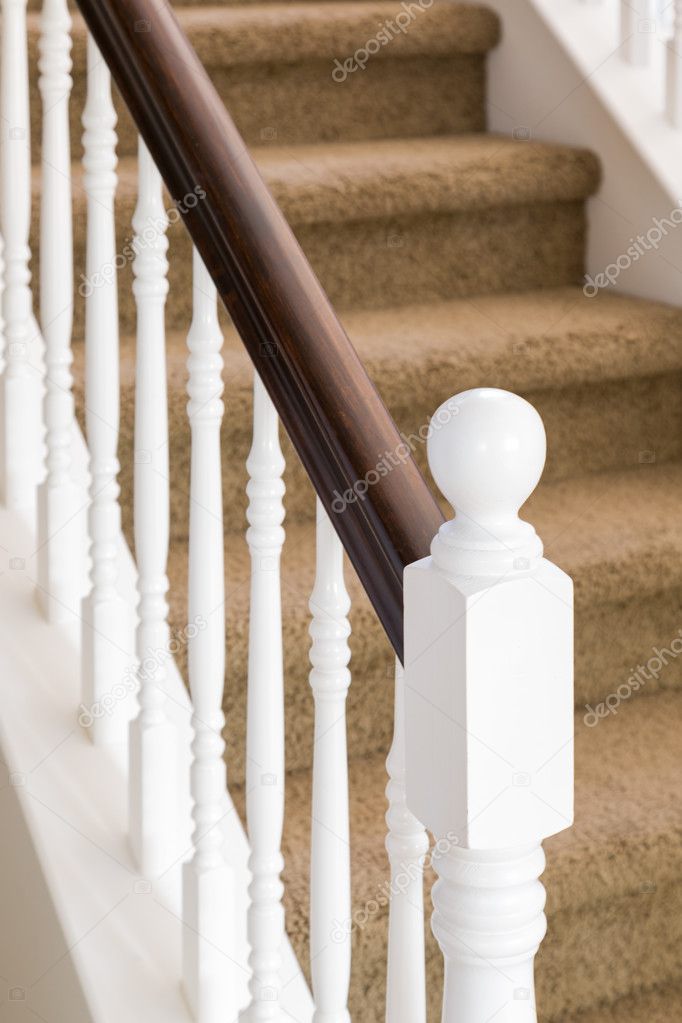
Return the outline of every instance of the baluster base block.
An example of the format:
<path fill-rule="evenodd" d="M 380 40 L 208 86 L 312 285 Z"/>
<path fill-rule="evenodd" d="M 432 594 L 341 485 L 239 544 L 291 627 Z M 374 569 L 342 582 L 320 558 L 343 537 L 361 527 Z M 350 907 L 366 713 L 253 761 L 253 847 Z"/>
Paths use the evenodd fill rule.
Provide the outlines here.
<path fill-rule="evenodd" d="M 132 608 L 119 596 L 107 600 L 93 601 L 91 594 L 83 601 L 82 612 L 83 623 L 81 656 L 83 712 L 90 715 L 89 729 L 92 741 L 96 744 L 127 742 L 129 722 L 134 715 L 136 682 L 134 663 L 134 620 Z"/>
<path fill-rule="evenodd" d="M 54 487 L 44 483 L 38 489 L 38 557 L 37 570 L 38 576 L 37 595 L 39 606 L 50 623 L 62 623 L 73 620 L 75 616 L 80 614 L 83 596 L 87 588 L 85 561 L 82 554 L 87 545 L 87 520 L 85 508 L 85 494 L 73 481 Z"/>
<path fill-rule="evenodd" d="M 176 861 L 181 852 L 178 840 L 178 795 L 180 778 L 178 754 L 179 750 L 178 735 L 175 725 L 170 720 L 149 726 L 142 724 L 139 716 L 130 723 L 129 744 L 130 761 L 129 792 L 130 845 L 138 867 L 144 876 L 153 878 L 164 872 Z"/>
<path fill-rule="evenodd" d="M 233 1003 L 236 986 L 234 978 L 235 943 L 232 925 L 235 904 L 233 874 L 228 864 L 204 871 L 198 871 L 192 860 L 183 867 L 183 991 L 197 1023 L 223 1023 L 237 1018 L 238 1006 Z"/>

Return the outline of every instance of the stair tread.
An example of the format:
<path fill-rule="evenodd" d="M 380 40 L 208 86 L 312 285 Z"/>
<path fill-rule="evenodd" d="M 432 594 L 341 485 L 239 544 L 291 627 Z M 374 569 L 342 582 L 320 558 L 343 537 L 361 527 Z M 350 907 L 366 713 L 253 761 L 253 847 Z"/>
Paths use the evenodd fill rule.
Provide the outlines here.
<path fill-rule="evenodd" d="M 590 151 L 566 146 L 535 143 L 520 144 L 506 138 L 482 134 L 346 143 L 325 143 L 287 147 L 254 147 L 251 151 L 259 170 L 291 226 L 297 227 L 308 224 L 409 216 L 432 212 L 453 213 L 537 203 L 573 202 L 585 199 L 595 191 L 599 182 L 599 162 Z M 137 197 L 137 159 L 133 155 L 119 158 L 117 200 L 124 209 L 130 206 Z M 74 200 L 77 204 L 85 201 L 82 165 L 75 161 L 72 170 Z M 40 194 L 41 170 L 34 164 L 32 177 L 34 195 Z"/>
<path fill-rule="evenodd" d="M 175 14 L 207 67 L 267 63 L 277 64 L 329 59 L 330 63 L 336 58 L 346 58 L 376 36 L 378 28 L 404 9 L 398 0 L 325 0 L 321 2 L 277 3 L 255 3 L 228 5 L 202 4 L 175 7 Z M 398 32 L 372 56 L 371 60 L 430 54 L 482 55 L 495 46 L 499 38 L 499 21 L 492 11 L 474 4 L 435 2 L 410 22 L 409 31 Z M 81 14 L 73 13 L 73 37 L 85 33 L 85 24 Z M 28 16 L 29 33 L 39 33 L 40 13 L 31 11 Z"/>
<path fill-rule="evenodd" d="M 635 376 L 648 376 L 682 369 L 682 309 L 662 303 L 607 292 L 588 300 L 579 287 L 566 287 L 518 293 L 483 295 L 430 304 L 375 310 L 347 310 L 341 314 L 342 323 L 372 377 L 390 406 L 385 390 L 393 377 L 403 392 L 405 375 L 409 373 L 411 400 L 424 385 L 434 403 L 434 370 L 440 377 L 446 370 L 460 390 L 479 384 L 484 376 L 490 385 L 518 389 L 562 387 L 586 381 L 617 380 Z M 230 401 L 230 383 L 240 387 L 251 381 L 251 363 L 237 331 L 230 323 L 224 330 L 226 397 Z M 186 358 L 186 333 L 170 330 L 167 334 L 167 357 L 172 367 L 182 375 Z M 134 379 L 134 338 L 121 337 L 122 381 L 132 383 Z M 170 383 L 185 385 L 173 376 Z M 81 345 L 74 346 L 77 358 Z"/>
<path fill-rule="evenodd" d="M 256 147 L 252 152 L 264 178 L 287 215 L 295 224 L 399 215 L 403 217 L 431 211 L 456 212 L 499 206 L 583 200 L 598 188 L 600 173 L 599 160 L 588 150 L 546 143 L 520 143 L 502 136 L 476 133 L 418 139 L 393 139 L 280 147 Z"/>

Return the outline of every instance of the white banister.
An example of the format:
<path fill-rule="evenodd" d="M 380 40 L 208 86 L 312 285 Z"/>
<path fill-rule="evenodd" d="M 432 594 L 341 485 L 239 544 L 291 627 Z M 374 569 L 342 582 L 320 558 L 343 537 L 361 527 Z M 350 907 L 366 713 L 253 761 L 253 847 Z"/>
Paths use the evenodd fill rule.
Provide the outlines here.
<path fill-rule="evenodd" d="M 27 41 L 26 0 L 2 0 L 2 43 L 0 69 L 0 221 L 4 240 L 5 284 L 3 295 L 3 310 L 5 346 L 4 354 L 5 364 L 0 389 L 0 408 L 2 416 L 0 435 L 0 483 L 6 505 L 34 517 L 36 512 L 36 489 L 42 471 L 41 440 L 41 419 L 42 388 L 39 376 L 39 351 L 32 305 L 29 236 L 31 213 L 31 174 L 29 84 Z"/>
<path fill-rule="evenodd" d="M 139 197 L 134 216 L 134 293 L 137 305 L 137 349 L 135 411 L 134 522 L 139 594 L 137 640 L 139 695 L 139 713 L 130 726 L 130 840 L 140 871 L 148 878 L 162 871 L 177 854 L 177 732 L 166 712 L 166 669 L 169 647 L 167 559 L 169 546 L 169 453 L 165 331 L 165 304 L 168 291 L 167 231 L 169 219 L 164 208 L 162 179 L 144 143 L 140 138 L 138 154 Z"/>
<path fill-rule="evenodd" d="M 85 324 L 85 393 L 86 429 L 90 455 L 90 498 L 89 523 L 91 566 L 91 589 L 83 604 L 82 659 L 82 689 L 85 708 L 92 716 L 91 734 L 94 742 L 126 741 L 131 700 L 115 698 L 130 666 L 134 645 L 132 610 L 118 593 L 118 555 L 121 533 L 117 455 L 119 424 L 119 337 L 114 200 L 117 184 L 116 115 L 112 100 L 110 73 L 91 36 L 87 36 L 87 98 L 83 114 L 84 184 L 87 197 L 87 230 Z"/>
<path fill-rule="evenodd" d="M 48 620 L 61 623 L 78 610 L 82 592 L 82 553 L 72 526 L 79 509 L 79 493 L 71 478 L 71 449 L 74 414 L 71 367 L 71 338 L 73 319 L 73 266 L 71 160 L 69 106 L 72 85 L 71 70 L 71 18 L 66 0 L 44 0 L 40 36 L 39 85 L 43 108 L 42 131 L 42 181 L 40 235 L 40 318 L 45 347 L 46 386 L 44 413 L 46 433 L 46 477 L 38 492 L 38 597 Z"/>
<path fill-rule="evenodd" d="M 248 926 L 250 950 L 250 1005 L 241 1018 L 253 1021 L 282 1020 L 281 991 L 282 946 L 285 938 L 281 846 L 284 812 L 284 694 L 280 577 L 280 560 L 284 538 L 283 475 L 285 464 L 279 441 L 278 415 L 257 373 L 254 378 L 253 440 L 247 462 L 248 482 L 247 538 L 251 561 L 247 729 L 247 813 L 251 875 Z"/>
<path fill-rule="evenodd" d="M 312 638 L 310 683 L 315 703 L 310 897 L 310 949 L 315 1023 L 350 1023 L 347 1006 L 351 965 L 351 885 L 347 750 L 345 705 L 351 678 L 349 669 L 350 651 L 348 644 L 350 600 L 344 584 L 343 548 L 330 520 L 318 498 L 316 522 L 316 578 L 310 601 L 311 618 L 310 633 Z"/>
<path fill-rule="evenodd" d="M 656 38 L 656 17 L 655 0 L 620 0 L 620 24 L 621 56 L 629 63 L 636 66 L 648 65 L 652 57 L 653 44 Z"/>
<path fill-rule="evenodd" d="M 230 974 L 230 931 L 233 919 L 232 873 L 225 856 L 221 823 L 225 812 L 226 772 L 222 732 L 225 720 L 222 705 L 225 677 L 225 600 L 220 429 L 223 414 L 222 349 L 223 338 L 218 323 L 216 289 L 196 249 L 193 255 L 193 317 L 188 339 L 188 414 L 191 430 L 190 510 L 189 531 L 189 623 L 195 626 L 188 638 L 189 681 L 193 705 L 193 731 L 191 781 L 194 826 L 192 859 L 183 868 L 183 979 L 186 995 L 197 1023 L 220 1023 L 235 1019 L 238 1007 L 230 1000 L 235 988 Z"/>
<path fill-rule="evenodd" d="M 428 837 L 424 828 L 407 807 L 405 785 L 405 711 L 404 672 L 401 664 L 396 659 L 394 730 L 393 741 L 387 762 L 389 780 L 386 791 L 389 806 L 386 816 L 388 831 L 386 842 L 391 874 L 390 889 L 386 1013 L 386 1023 L 426 1023 L 426 1009 L 423 877 L 424 860 L 429 848 Z"/>
<path fill-rule="evenodd" d="M 483 389 L 463 393 L 442 405 L 433 418 L 428 447 L 429 465 L 437 485 L 456 510 L 455 518 L 442 526 L 432 545 L 431 556 L 407 568 L 405 575 L 405 645 L 407 805 L 436 837 L 433 929 L 445 958 L 444 1023 L 465 1023 L 493 1018 L 498 1023 L 536 1023 L 533 959 L 545 932 L 544 890 L 538 879 L 544 867 L 543 839 L 571 825 L 573 811 L 572 581 L 543 556 L 543 547 L 532 526 L 520 520 L 517 512 L 538 483 L 545 460 L 545 434 L 539 415 L 526 401 L 506 391 Z"/>
<path fill-rule="evenodd" d="M 672 6 L 673 14 L 673 31 L 666 44 L 666 113 L 671 124 L 678 129 L 682 128 L 682 0 L 673 0 Z"/>

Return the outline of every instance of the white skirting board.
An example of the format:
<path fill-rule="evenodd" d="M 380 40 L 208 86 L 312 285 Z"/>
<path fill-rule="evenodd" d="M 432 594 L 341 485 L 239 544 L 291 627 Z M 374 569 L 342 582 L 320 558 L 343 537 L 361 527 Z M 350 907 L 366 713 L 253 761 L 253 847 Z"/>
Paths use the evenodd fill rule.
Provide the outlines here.
<path fill-rule="evenodd" d="M 138 875 L 126 839 L 127 793 L 127 755 L 124 746 L 95 747 L 77 720 L 80 700 L 78 622 L 60 626 L 46 624 L 38 610 L 35 595 L 35 533 L 17 516 L 0 509 L 0 759 L 0 797 L 3 814 L 0 846 L 0 1001 L 7 1020 L 41 1020 L 54 1023 L 190 1023 L 191 1018 L 181 988 L 181 854 L 176 865 L 154 882 Z M 248 875 L 246 838 L 239 817 L 228 798 L 224 823 L 226 848 L 235 876 L 234 934 L 240 1005 L 248 1004 L 246 920 Z M 180 845 L 186 858 L 190 850 L 189 777 L 190 706 L 186 690 L 175 664 L 170 664 L 170 710 L 182 734 L 182 788 L 177 794 L 186 828 Z M 288 941 L 284 953 L 284 1008 L 297 1023 L 310 1023 L 313 1010 L 310 993 Z M 130 553 L 121 539 L 121 584 L 130 600 L 135 601 L 135 570 Z M 85 457 L 84 441 L 79 433 L 74 437 L 74 459 L 83 468 Z"/>
<path fill-rule="evenodd" d="M 665 44 L 659 36 L 652 41 L 652 64 L 647 67 L 634 67 L 623 60 L 619 49 L 618 2 L 589 3 L 584 0 L 487 0 L 487 5 L 497 12 L 502 22 L 502 41 L 488 59 L 488 129 L 515 138 L 522 147 L 532 140 L 587 147 L 599 155 L 604 173 L 598 194 L 588 201 L 587 272 L 594 278 L 622 258 L 616 281 L 604 289 L 679 305 L 682 258 L 682 173 L 682 131 L 671 127 L 664 114 Z M 632 258 L 631 242 L 650 233 L 656 244 Z M 670 214 L 677 208 L 676 223 L 670 226 Z"/>

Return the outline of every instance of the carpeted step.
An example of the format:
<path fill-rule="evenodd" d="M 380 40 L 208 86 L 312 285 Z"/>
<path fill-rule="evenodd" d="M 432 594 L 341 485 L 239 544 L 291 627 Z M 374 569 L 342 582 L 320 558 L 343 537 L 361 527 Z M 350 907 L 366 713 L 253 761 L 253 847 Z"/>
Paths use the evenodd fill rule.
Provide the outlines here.
<path fill-rule="evenodd" d="M 619 718 L 589 729 L 576 717 L 576 826 L 545 842 L 548 932 L 537 960 L 537 997 L 542 1023 L 571 1019 L 575 1023 L 645 1023 L 674 1023 L 680 1012 L 662 1016 L 663 1009 L 682 1006 L 678 985 L 682 969 L 682 804 L 679 798 L 679 739 L 682 729 L 682 692 L 649 699 L 635 696 Z M 351 854 L 353 878 L 353 915 L 349 924 L 354 952 L 350 1002 L 351 1014 L 365 1023 L 383 1022 L 386 960 L 388 868 L 384 847 L 385 773 L 383 756 L 357 761 L 351 765 Z M 306 770 L 288 778 L 284 844 L 287 927 L 303 969 L 308 970 L 308 914 L 311 775 Z M 427 986 L 430 1018 L 437 1019 L 442 988 L 442 959 L 427 924 Z M 669 993 L 639 997 L 639 991 L 659 985 Z M 576 1020 L 575 1013 L 622 1001 Z M 513 769 L 531 773 L 535 765 L 519 764 Z M 426 888 L 430 889 L 434 874 L 428 870 Z"/>
<path fill-rule="evenodd" d="M 525 511 L 544 541 L 547 554 L 574 578 L 576 591 L 576 705 L 592 729 L 600 732 L 611 724 L 600 719 L 627 715 L 630 703 L 670 689 L 682 687 L 682 659 L 670 653 L 670 643 L 681 636 L 682 616 L 682 462 L 589 476 L 541 486 Z M 292 771 L 308 767 L 312 756 L 312 700 L 308 685 L 309 616 L 308 603 L 314 579 L 314 526 L 312 522 L 288 525 L 282 571 L 287 707 L 287 765 Z M 354 680 L 348 702 L 350 757 L 358 758 L 388 749 L 391 735 L 391 691 L 394 657 L 355 574 L 347 567 L 346 578 L 352 601 L 352 666 Z M 232 781 L 241 782 L 244 769 L 245 706 L 250 565 L 243 533 L 226 534 L 226 604 L 215 612 L 227 616 L 228 636 L 226 699 L 228 762 Z M 176 542 L 169 565 L 171 620 L 178 632 L 187 624 L 187 547 Z M 178 660 L 184 673 L 186 668 L 182 649 Z M 636 680 L 633 675 L 640 665 L 644 669 Z"/>
<path fill-rule="evenodd" d="M 396 134 L 417 136 L 482 130 L 485 125 L 485 55 L 499 40 L 497 15 L 478 5 L 437 0 L 423 11 L 418 4 L 405 31 L 393 30 L 389 40 L 369 60 L 364 70 L 358 67 L 343 81 L 334 81 L 335 60 L 347 61 L 399 15 L 404 23 L 405 7 L 396 0 L 229 5 L 201 4 L 176 8 L 179 20 L 248 143 L 255 144 L 382 138 Z M 85 27 L 80 15 L 74 16 L 74 89 L 70 107 L 74 156 L 79 152 L 80 124 L 85 95 Z M 134 155 L 137 138 L 131 118 L 118 98 L 120 155 Z M 37 161 L 40 147 L 40 103 L 36 75 L 32 75 L 31 107 L 33 156 Z M 29 15 L 30 61 L 35 68 L 40 25 L 38 13 Z"/>
<path fill-rule="evenodd" d="M 520 392 L 537 406 L 545 421 L 549 442 L 546 482 L 602 470 L 682 459 L 682 311 L 665 305 L 606 294 L 587 300 L 576 287 L 468 299 L 387 311 L 350 313 L 342 318 L 353 343 L 422 468 L 426 471 L 424 436 L 429 419 L 440 403 L 455 392 L 477 386 L 499 386 Z M 245 464 L 252 435 L 252 367 L 239 339 L 232 328 L 226 331 L 224 380 L 226 409 L 223 433 L 223 475 L 225 518 L 229 530 L 239 530 L 244 522 L 246 473 Z M 186 334 L 170 333 L 167 341 L 171 444 L 172 522 L 174 540 L 186 539 L 189 466 L 189 432 L 186 419 Z M 129 531 L 132 490 L 135 345 L 129 336 L 121 342 L 122 418 L 120 452 L 125 523 Z M 284 436 L 287 521 L 311 520 L 314 514 L 313 493 L 300 462 Z M 83 345 L 75 345 L 78 407 L 82 407 Z"/>
<path fill-rule="evenodd" d="M 403 306 L 486 292 L 509 291 L 576 283 L 583 273 L 585 231 L 584 200 L 596 189 L 599 179 L 599 161 L 585 150 L 548 144 L 522 144 L 509 139 L 483 135 L 462 135 L 439 139 L 405 140 L 254 151 L 256 161 L 336 308 Z M 168 326 L 185 327 L 191 315 L 190 240 L 179 222 L 170 231 L 170 291 L 167 313 Z M 132 235 L 131 223 L 137 197 L 136 161 L 132 158 L 120 161 L 117 199 L 118 251 L 123 252 Z M 74 170 L 76 281 L 83 284 L 86 215 L 81 169 L 77 164 Z M 135 320 L 129 261 L 120 274 L 120 306 L 122 331 L 131 331 Z M 38 230 L 40 173 L 34 171 L 33 270 L 38 280 Z M 77 301 L 75 336 L 82 334 L 83 300 Z"/>
<path fill-rule="evenodd" d="M 565 1023 L 672 1023 L 682 1018 L 682 986 L 678 983 L 661 986 L 639 995 L 626 996 L 614 1003 L 589 1010 L 571 1018 Z"/>

